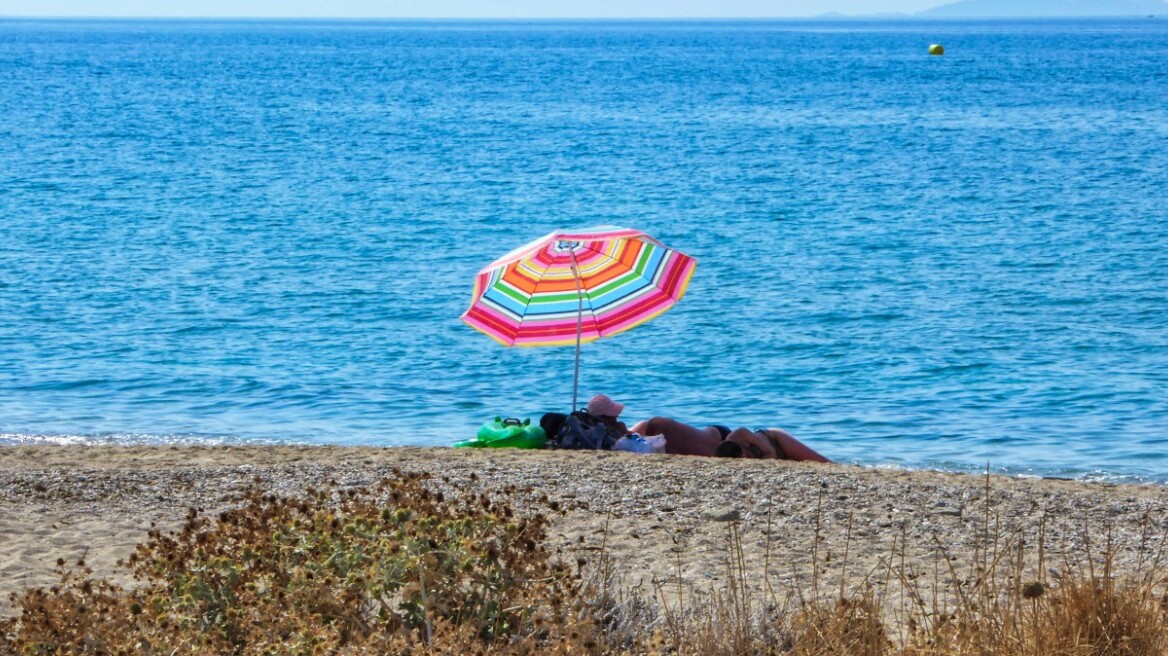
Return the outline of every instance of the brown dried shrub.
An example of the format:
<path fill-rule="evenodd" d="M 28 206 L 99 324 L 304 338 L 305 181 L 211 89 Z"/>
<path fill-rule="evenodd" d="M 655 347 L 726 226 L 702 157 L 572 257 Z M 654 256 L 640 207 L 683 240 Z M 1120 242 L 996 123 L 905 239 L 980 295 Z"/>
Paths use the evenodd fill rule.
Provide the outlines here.
<path fill-rule="evenodd" d="M 72 570 L 59 563 L 60 583 L 49 590 L 33 589 L 12 597 L 21 614 L 0 626 L 0 650 L 21 654 L 336 654 L 479 653 L 556 653 L 592 634 L 588 613 L 580 613 L 579 585 L 566 566 L 552 559 L 543 544 L 548 519 L 541 514 L 519 517 L 509 502 L 471 493 L 448 498 L 427 488 L 424 476 L 399 474 L 366 489 L 311 490 L 302 498 L 281 498 L 252 488 L 242 506 L 211 519 L 191 510 L 181 529 L 171 535 L 151 530 L 147 541 L 137 547 L 128 564 L 140 585 L 127 589 L 93 578 L 84 564 Z M 588 652 L 576 644 L 573 653 Z"/>

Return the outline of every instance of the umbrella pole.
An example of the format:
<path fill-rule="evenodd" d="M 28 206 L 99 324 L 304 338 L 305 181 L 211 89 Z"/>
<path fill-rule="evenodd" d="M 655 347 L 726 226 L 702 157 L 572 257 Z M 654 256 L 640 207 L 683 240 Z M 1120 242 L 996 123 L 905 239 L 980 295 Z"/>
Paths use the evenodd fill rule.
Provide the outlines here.
<path fill-rule="evenodd" d="M 574 376 L 572 406 L 570 412 L 577 411 L 578 392 L 579 369 L 582 327 L 582 308 L 583 294 L 574 248 L 569 249 L 574 277 L 578 295 L 578 306 L 577 329 L 575 352 Z"/>

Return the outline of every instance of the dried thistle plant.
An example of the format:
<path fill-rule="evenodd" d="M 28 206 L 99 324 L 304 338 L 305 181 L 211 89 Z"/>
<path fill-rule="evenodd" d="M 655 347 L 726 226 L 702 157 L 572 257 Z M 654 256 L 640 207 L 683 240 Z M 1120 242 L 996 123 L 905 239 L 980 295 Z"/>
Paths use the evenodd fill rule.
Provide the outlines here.
<path fill-rule="evenodd" d="M 483 494 L 445 495 L 427 488 L 424 476 L 400 473 L 369 488 L 310 490 L 301 498 L 280 498 L 252 488 L 241 507 L 210 519 L 192 510 L 177 533 L 151 532 L 126 563 L 141 585 L 128 589 L 91 579 L 88 569 L 59 567 L 61 582 L 49 590 L 31 590 L 12 598 L 21 615 L 3 624 L 1 647 L 22 654 L 259 654 L 472 653 L 490 647 L 492 653 L 555 653 L 569 643 L 591 641 L 588 618 L 579 619 L 578 581 L 564 564 L 553 561 L 543 544 L 548 520 L 542 513 L 519 517 L 509 502 Z M 588 652 L 575 644 L 575 653 Z"/>

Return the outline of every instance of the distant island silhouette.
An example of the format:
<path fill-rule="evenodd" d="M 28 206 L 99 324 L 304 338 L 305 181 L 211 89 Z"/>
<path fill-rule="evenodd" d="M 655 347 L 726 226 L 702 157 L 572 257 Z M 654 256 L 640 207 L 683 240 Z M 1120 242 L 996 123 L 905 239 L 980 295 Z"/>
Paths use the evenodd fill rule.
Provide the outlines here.
<path fill-rule="evenodd" d="M 958 17 L 981 18 L 1064 17 L 1143 16 L 1168 16 L 1168 3 L 1161 0 L 961 0 L 956 2 L 914 13 L 917 17 L 936 18 Z"/>

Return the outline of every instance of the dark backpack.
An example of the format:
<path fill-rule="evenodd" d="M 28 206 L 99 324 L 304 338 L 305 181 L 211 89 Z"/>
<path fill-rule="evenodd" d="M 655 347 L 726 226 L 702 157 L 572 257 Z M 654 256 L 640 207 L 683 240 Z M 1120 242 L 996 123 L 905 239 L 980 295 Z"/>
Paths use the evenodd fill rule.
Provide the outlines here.
<path fill-rule="evenodd" d="M 545 413 L 541 418 L 539 423 L 545 434 L 549 439 L 553 439 L 557 435 L 567 418 L 567 414 L 553 412 L 551 413 Z"/>
<path fill-rule="evenodd" d="M 599 418 L 584 411 L 577 411 L 566 416 L 556 413 L 550 413 L 541 419 L 541 427 L 547 420 L 548 426 L 544 428 L 551 428 L 562 417 L 562 421 L 554 433 L 548 432 L 547 448 L 609 450 L 623 436 Z"/>

